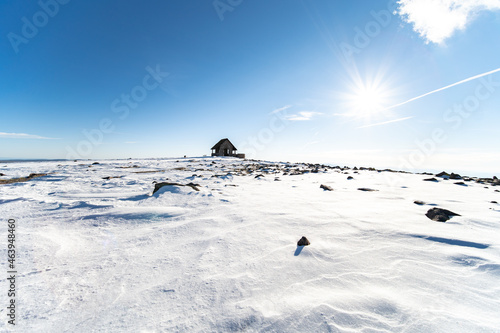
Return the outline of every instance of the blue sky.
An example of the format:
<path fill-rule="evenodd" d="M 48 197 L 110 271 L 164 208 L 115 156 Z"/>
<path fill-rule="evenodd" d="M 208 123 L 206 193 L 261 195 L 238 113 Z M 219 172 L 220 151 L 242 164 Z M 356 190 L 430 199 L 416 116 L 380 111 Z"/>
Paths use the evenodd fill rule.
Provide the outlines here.
<path fill-rule="evenodd" d="M 500 111 L 500 60 L 500 0 L 403 0 L 399 1 L 255 0 L 88 1 L 42 0 L 38 2 L 1 1 L 0 48 L 0 158 L 106 158 L 196 156 L 210 153 L 209 148 L 221 138 L 228 136 L 240 151 L 253 158 L 288 161 L 302 161 L 421 170 L 452 170 L 481 174 L 495 174 L 500 164 Z M 489 74 L 399 105 L 421 95 L 488 72 Z"/>

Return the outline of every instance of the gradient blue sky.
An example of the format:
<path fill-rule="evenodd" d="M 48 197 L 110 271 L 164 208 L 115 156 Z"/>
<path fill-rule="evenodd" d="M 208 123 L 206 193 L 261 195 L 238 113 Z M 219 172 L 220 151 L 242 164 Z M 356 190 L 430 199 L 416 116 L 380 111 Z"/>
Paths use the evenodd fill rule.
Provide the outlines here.
<path fill-rule="evenodd" d="M 500 167 L 500 71 L 449 88 L 396 107 L 392 106 L 471 77 L 498 69 L 500 65 L 500 1 L 490 0 L 406 0 L 398 1 L 257 0 L 83 1 L 43 0 L 39 2 L 1 1 L 0 35 L 0 158 L 106 158 L 196 156 L 210 153 L 210 146 L 226 136 L 243 152 L 254 158 L 287 161 L 302 161 L 421 170 L 444 169 L 493 175 Z M 150 71 L 165 72 L 155 80 Z"/>

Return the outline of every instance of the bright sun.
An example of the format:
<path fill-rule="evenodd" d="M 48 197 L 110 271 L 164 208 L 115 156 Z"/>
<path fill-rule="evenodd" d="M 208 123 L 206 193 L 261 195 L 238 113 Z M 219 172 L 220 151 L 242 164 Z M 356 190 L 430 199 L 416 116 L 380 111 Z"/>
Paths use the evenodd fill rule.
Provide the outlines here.
<path fill-rule="evenodd" d="M 384 116 L 386 112 L 386 108 L 390 105 L 392 92 L 381 80 L 364 80 L 359 79 L 354 82 L 351 85 L 348 93 L 343 94 L 345 103 L 346 115 L 365 121 L 369 121 L 380 116 Z"/>
<path fill-rule="evenodd" d="M 384 110 L 387 105 L 388 97 L 388 92 L 381 87 L 374 86 L 370 85 L 363 84 L 355 88 L 350 97 L 351 111 L 354 112 L 354 115 L 360 118 L 366 119 L 376 115 Z"/>

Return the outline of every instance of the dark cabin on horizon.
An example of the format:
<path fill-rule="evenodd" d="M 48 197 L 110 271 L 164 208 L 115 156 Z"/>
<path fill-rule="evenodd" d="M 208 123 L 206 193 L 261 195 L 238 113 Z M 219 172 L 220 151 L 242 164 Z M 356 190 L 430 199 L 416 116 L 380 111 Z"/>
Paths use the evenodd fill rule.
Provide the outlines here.
<path fill-rule="evenodd" d="M 245 154 L 238 154 L 236 153 L 237 149 L 229 140 L 228 138 L 223 138 L 225 139 L 222 139 L 210 149 L 212 150 L 211 156 L 229 156 L 241 158 L 245 158 Z"/>

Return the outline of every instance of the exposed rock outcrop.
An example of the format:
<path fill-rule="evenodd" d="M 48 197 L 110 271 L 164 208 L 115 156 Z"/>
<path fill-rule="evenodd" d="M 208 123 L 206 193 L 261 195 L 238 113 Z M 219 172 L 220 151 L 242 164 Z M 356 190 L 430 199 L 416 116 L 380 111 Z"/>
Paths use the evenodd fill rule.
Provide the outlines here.
<path fill-rule="evenodd" d="M 163 182 L 159 183 L 156 183 L 155 186 L 153 193 L 154 194 L 163 187 L 166 186 L 187 186 L 192 188 L 193 190 L 198 191 L 199 191 L 199 188 L 197 188 L 201 186 L 198 184 L 189 183 L 184 185 L 184 184 L 175 183 L 167 182 Z"/>
<path fill-rule="evenodd" d="M 445 209 L 437 208 L 431 208 L 425 215 L 430 219 L 434 221 L 441 222 L 445 222 L 452 218 L 454 216 L 460 216 L 460 215 L 451 211 Z"/>

